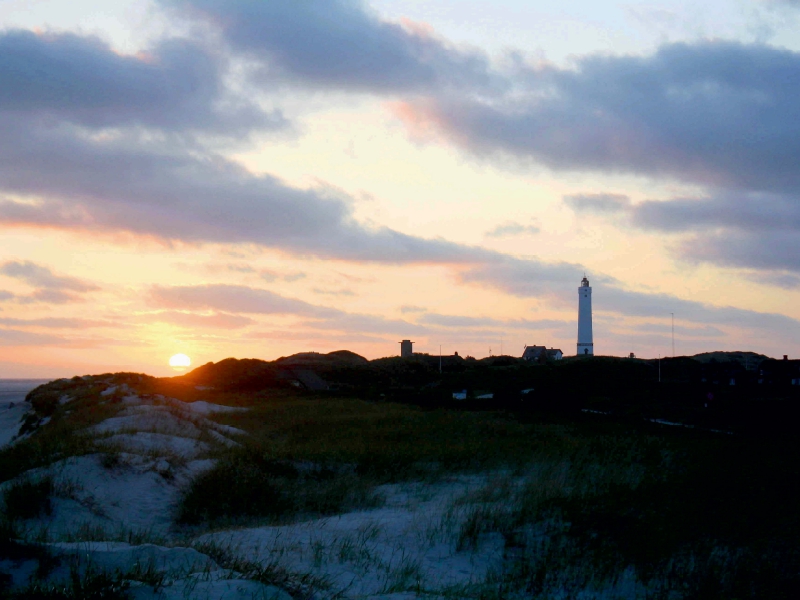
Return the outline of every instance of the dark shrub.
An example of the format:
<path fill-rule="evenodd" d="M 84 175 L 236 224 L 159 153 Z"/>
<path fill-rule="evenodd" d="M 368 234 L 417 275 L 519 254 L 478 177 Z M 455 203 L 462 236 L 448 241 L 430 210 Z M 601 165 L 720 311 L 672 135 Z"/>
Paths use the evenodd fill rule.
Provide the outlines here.
<path fill-rule="evenodd" d="M 192 524 L 220 519 L 247 516 L 274 516 L 285 512 L 288 508 L 286 499 L 281 492 L 281 480 L 296 477 L 296 470 L 292 471 L 280 465 L 263 461 L 248 461 L 240 457 L 239 459 L 222 461 L 214 468 L 200 475 L 192 484 L 181 505 L 178 520 L 183 523 Z"/>
<path fill-rule="evenodd" d="M 52 510 L 50 497 L 53 493 L 53 483 L 51 478 L 45 478 L 37 482 L 25 481 L 14 484 L 5 491 L 4 496 L 6 511 L 6 517 L 12 520 L 17 519 L 30 519 L 39 517 L 43 513 L 50 515 Z"/>

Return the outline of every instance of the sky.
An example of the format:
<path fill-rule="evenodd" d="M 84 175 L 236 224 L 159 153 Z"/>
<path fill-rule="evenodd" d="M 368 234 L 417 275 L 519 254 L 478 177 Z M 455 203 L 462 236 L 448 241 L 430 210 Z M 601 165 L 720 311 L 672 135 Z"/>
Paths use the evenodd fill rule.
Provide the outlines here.
<path fill-rule="evenodd" d="M 273 359 L 298 352 L 348 349 L 370 358 L 397 355 L 400 339 L 412 339 L 419 352 L 471 355 L 521 354 L 525 345 L 546 345 L 574 355 L 577 332 L 577 289 L 585 272 L 592 285 L 595 354 L 649 357 L 672 355 L 683 355 L 719 350 L 750 350 L 773 356 L 800 355 L 800 2 L 793 0 L 734 0 L 641 2 L 497 0 L 307 0 L 296 2 L 257 0 L 3 0 L 0 4 L 0 377 L 56 377 L 123 370 L 170 376 L 169 356 L 183 352 L 197 365 L 229 357 Z"/>

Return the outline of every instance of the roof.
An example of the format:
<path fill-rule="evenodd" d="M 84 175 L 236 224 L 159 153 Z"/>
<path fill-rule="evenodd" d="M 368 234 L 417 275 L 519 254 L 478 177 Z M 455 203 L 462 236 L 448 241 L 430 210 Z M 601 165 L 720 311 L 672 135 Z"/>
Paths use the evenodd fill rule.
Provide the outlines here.
<path fill-rule="evenodd" d="M 529 360 L 534 358 L 538 358 L 541 354 L 547 352 L 546 346 L 538 346 L 535 345 L 531 346 L 526 346 L 526 347 L 523 353 L 522 358 Z"/>

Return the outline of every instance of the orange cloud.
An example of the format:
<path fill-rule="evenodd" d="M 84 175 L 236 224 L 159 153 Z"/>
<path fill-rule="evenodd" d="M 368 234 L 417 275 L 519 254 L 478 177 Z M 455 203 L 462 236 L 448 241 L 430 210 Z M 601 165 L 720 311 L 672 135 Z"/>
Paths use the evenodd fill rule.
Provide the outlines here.
<path fill-rule="evenodd" d="M 413 140 L 419 143 L 427 143 L 442 140 L 442 133 L 445 123 L 433 108 L 418 102 L 414 103 L 407 101 L 385 102 L 385 106 L 390 113 L 404 124 Z"/>

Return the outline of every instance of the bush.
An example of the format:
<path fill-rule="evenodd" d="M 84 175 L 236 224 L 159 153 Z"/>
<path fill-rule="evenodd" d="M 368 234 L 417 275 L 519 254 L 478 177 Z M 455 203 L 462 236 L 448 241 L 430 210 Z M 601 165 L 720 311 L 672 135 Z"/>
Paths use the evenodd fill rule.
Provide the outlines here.
<path fill-rule="evenodd" d="M 15 483 L 4 492 L 5 511 L 6 517 L 12 520 L 19 519 L 31 519 L 39 517 L 43 513 L 49 515 L 52 511 L 50 497 L 54 491 L 52 478 L 48 477 L 35 482 L 27 480 Z"/>
<path fill-rule="evenodd" d="M 241 516 L 276 516 L 289 509 L 289 504 L 281 493 L 280 484 L 298 477 L 296 472 L 288 471 L 266 461 L 248 461 L 242 458 L 221 461 L 216 467 L 202 474 L 194 480 L 181 503 L 178 518 L 179 522 L 190 524 Z"/>
<path fill-rule="evenodd" d="M 298 514 L 335 514 L 351 508 L 373 505 L 378 501 L 371 492 L 371 484 L 351 474 L 313 465 L 299 469 L 289 461 L 267 458 L 251 451 L 241 451 L 220 461 L 217 465 L 194 480 L 182 500 L 179 508 L 178 521 L 185 524 L 195 524 L 212 521 L 235 521 L 242 518 L 265 518 L 276 522 Z"/>

